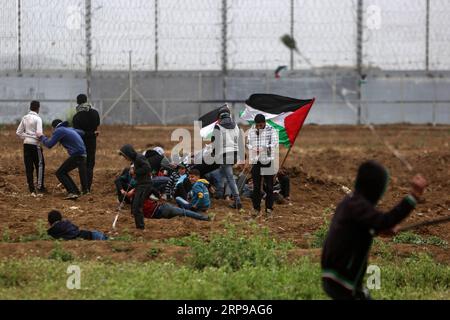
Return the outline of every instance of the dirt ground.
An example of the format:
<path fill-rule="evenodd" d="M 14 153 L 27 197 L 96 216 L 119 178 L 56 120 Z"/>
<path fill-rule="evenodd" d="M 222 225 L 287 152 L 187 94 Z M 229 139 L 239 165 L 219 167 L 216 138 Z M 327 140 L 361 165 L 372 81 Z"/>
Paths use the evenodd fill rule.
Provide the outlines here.
<path fill-rule="evenodd" d="M 293 205 L 279 205 L 275 207 L 274 216 L 268 220 L 256 220 L 259 225 L 268 227 L 277 238 L 295 242 L 298 255 L 308 254 L 308 243 L 313 232 L 320 227 L 325 218 L 330 218 L 336 205 L 345 194 L 341 186 L 352 187 L 357 167 L 364 160 L 375 159 L 384 164 L 389 170 L 391 178 L 388 190 L 380 205 L 383 210 L 395 204 L 409 189 L 408 182 L 412 175 L 367 128 L 352 126 L 304 126 L 285 166 L 291 175 L 291 194 Z M 149 127 L 103 126 L 99 137 L 93 189 L 93 193 L 74 201 L 62 200 L 65 191 L 57 187 L 58 183 L 54 173 L 67 156 L 66 151 L 60 146 L 44 150 L 46 166 L 46 185 L 50 193 L 41 198 L 33 198 L 28 194 L 24 169 L 21 140 L 15 135 L 15 126 L 2 126 L 0 130 L 0 143 L 2 150 L 0 157 L 0 232 L 7 230 L 13 240 L 36 232 L 36 224 L 39 219 L 46 221 L 47 212 L 52 209 L 59 209 L 64 215 L 82 228 L 99 230 L 109 233 L 118 205 L 114 190 L 113 179 L 127 163 L 116 154 L 122 144 L 131 143 L 140 151 L 154 144 L 162 144 L 167 151 L 176 143 L 170 141 L 170 134 L 176 127 Z M 377 127 L 379 134 L 397 148 L 414 167 L 414 172 L 421 173 L 431 182 L 424 200 L 403 224 L 407 224 L 450 215 L 450 127 L 396 125 Z M 184 218 L 176 218 L 169 220 L 146 220 L 146 230 L 142 232 L 136 231 L 128 207 L 122 210 L 115 235 L 129 234 L 137 238 L 128 248 L 116 248 L 121 242 L 107 243 L 76 241 L 63 245 L 81 258 L 100 259 L 107 257 L 120 261 L 129 259 L 146 260 L 142 252 L 156 245 L 154 241 L 186 236 L 195 232 L 206 238 L 212 233 L 220 233 L 230 223 L 240 226 L 248 225 L 251 208 L 250 199 L 244 201 L 245 214 L 227 208 L 225 201 L 214 201 L 211 211 L 216 217 L 210 223 Z M 48 240 L 23 243 L 0 243 L 0 258 L 47 255 L 53 246 Z M 430 252 L 439 260 L 450 264 L 450 254 L 448 249 L 432 246 L 397 245 L 393 247 L 399 255 L 418 250 Z M 420 228 L 416 232 L 425 236 L 436 236 L 450 243 L 450 224 Z M 186 250 L 175 246 L 165 246 L 161 251 L 177 259 Z M 75 170 L 74 179 L 78 185 L 79 180 Z M 313 257 L 318 255 L 317 250 L 311 250 Z M 50 136 L 50 128 L 45 131 Z"/>

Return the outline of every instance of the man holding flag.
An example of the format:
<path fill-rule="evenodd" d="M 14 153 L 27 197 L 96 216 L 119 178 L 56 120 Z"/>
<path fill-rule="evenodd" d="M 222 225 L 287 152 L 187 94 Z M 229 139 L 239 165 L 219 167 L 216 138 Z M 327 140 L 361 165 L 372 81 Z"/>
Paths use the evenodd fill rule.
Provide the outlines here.
<path fill-rule="evenodd" d="M 303 100 L 271 94 L 253 94 L 245 102 L 246 107 L 240 114 L 240 118 L 253 125 L 249 133 L 249 139 L 248 143 L 250 158 L 250 162 L 254 164 L 252 171 L 253 179 L 255 186 L 253 201 L 254 208 L 259 214 L 261 196 L 260 187 L 256 188 L 260 183 L 262 170 L 270 174 L 263 180 L 270 181 L 268 184 L 268 195 L 266 198 L 266 212 L 270 214 L 272 210 L 273 200 L 272 195 L 273 179 L 268 176 L 277 174 L 273 164 L 277 164 L 274 160 L 278 154 L 275 147 L 281 144 L 288 148 L 288 150 L 280 166 L 282 168 L 304 122 L 314 102 L 314 99 Z M 263 166 L 270 166 L 272 172 L 267 172 L 270 169 Z M 270 155 L 264 153 L 271 149 Z M 262 166 L 263 157 L 266 163 Z"/>
<path fill-rule="evenodd" d="M 261 208 L 261 180 L 263 180 L 266 187 L 265 212 L 268 217 L 272 212 L 274 199 L 273 197 L 274 169 L 275 154 L 278 146 L 278 137 L 277 130 L 272 127 L 267 125 L 265 116 L 262 114 L 257 114 L 254 119 L 255 124 L 253 125 L 248 134 L 248 140 L 249 160 L 252 165 L 252 174 L 253 186 L 252 201 L 256 216 L 259 215 Z"/>

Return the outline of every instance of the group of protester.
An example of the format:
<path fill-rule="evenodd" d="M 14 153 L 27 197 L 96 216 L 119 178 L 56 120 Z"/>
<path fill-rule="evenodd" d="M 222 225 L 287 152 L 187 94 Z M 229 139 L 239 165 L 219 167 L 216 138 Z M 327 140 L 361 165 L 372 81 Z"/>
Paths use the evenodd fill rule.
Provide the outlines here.
<path fill-rule="evenodd" d="M 275 158 L 275 150 L 278 142 L 277 131 L 270 126 L 266 125 L 266 118 L 260 113 L 255 118 L 255 124 L 250 130 L 247 146 L 249 151 L 249 160 L 252 165 L 251 178 L 244 175 L 243 169 L 236 179 L 234 169 L 242 168 L 245 162 L 245 154 L 242 153 L 243 143 L 240 129 L 236 123 L 231 117 L 229 107 L 225 105 L 219 109 L 210 145 L 205 146 L 198 154 L 189 155 L 176 163 L 167 158 L 161 145 L 140 154 L 135 151 L 132 145 L 127 144 L 120 149 L 120 153 L 131 165 L 123 170 L 122 174 L 115 181 L 118 201 L 131 204 L 131 211 L 135 219 L 136 228 L 141 229 L 145 228 L 144 218 L 169 218 L 175 216 L 184 216 L 202 220 L 209 220 L 207 213 L 214 195 L 215 199 L 233 199 L 229 207 L 238 210 L 242 209 L 241 195 L 245 194 L 251 197 L 255 216 L 259 215 L 261 211 L 261 202 L 264 192 L 265 204 L 265 212 L 268 217 L 272 213 L 274 202 L 274 184 L 280 184 L 279 195 L 283 194 L 289 202 L 289 178 L 284 173 L 277 181 L 273 172 L 265 173 L 261 168 L 270 168 Z M 205 155 L 215 160 L 210 163 L 204 159 Z M 169 200 L 174 200 L 176 205 L 168 204 Z"/>
<path fill-rule="evenodd" d="M 220 160 L 212 164 L 195 161 L 172 163 L 161 146 L 139 153 L 129 144 L 122 146 L 119 153 L 130 163 L 115 180 L 118 202 L 130 204 L 136 227 L 141 230 L 145 228 L 144 218 L 156 219 L 180 216 L 209 221 L 208 213 L 214 193 L 215 198 L 232 198 L 230 207 L 238 210 L 242 208 L 241 196 L 251 196 L 255 216 L 261 213 L 261 200 L 265 197 L 265 214 L 271 216 L 276 195 L 279 201 L 289 200 L 289 179 L 283 169 L 276 174 L 264 170 L 272 165 L 278 140 L 276 129 L 266 124 L 265 116 L 258 113 L 249 132 L 247 144 L 249 161 L 252 166 L 250 178 L 242 172 L 236 178 L 233 169 L 240 166 L 239 152 L 240 130 L 230 115 L 230 111 L 225 105 L 219 112 L 211 144 L 202 150 L 200 156 L 205 152 Z M 347 195 L 336 208 L 322 252 L 322 284 L 326 293 L 333 299 L 370 299 L 363 287 L 363 280 L 373 237 L 380 234 L 392 234 L 396 232 L 396 226 L 409 215 L 421 198 L 427 185 L 426 181 L 420 174 L 412 178 L 410 194 L 386 214 L 375 207 L 388 186 L 388 171 L 376 161 L 366 161 L 359 167 L 353 193 Z M 68 123 L 57 119 L 52 122 L 53 134 L 51 138 L 43 136 L 42 121 L 39 116 L 39 101 L 32 101 L 29 113 L 24 116 L 17 130 L 17 134 L 24 139 L 24 160 L 29 191 L 34 197 L 45 193 L 44 174 L 45 163 L 41 145 L 51 148 L 59 142 L 68 150 L 69 157 L 56 172 L 56 176 L 66 189 L 69 199 L 75 199 L 82 194 L 91 193 L 99 120 L 98 113 L 88 104 L 86 95 L 78 95 L 77 100 L 77 112 L 73 119 L 73 129 Z M 55 238 L 69 240 L 79 238 L 91 240 L 106 240 L 107 236 L 97 231 L 81 230 L 68 220 L 63 220 L 61 212 L 53 210 L 48 213 L 48 234 Z M 67 173 L 77 168 L 80 173 L 81 192 Z M 33 171 L 37 170 L 37 186 L 34 185 Z M 171 205 L 170 200 L 176 201 Z"/>
<path fill-rule="evenodd" d="M 58 119 L 53 120 L 51 124 L 53 129 L 53 133 L 50 139 L 43 134 L 43 129 L 42 120 L 39 115 L 40 107 L 39 101 L 32 101 L 30 104 L 30 110 L 28 114 L 23 117 L 18 127 L 16 132 L 19 137 L 23 139 L 24 160 L 29 191 L 33 197 L 41 196 L 47 192 L 44 182 L 45 170 L 45 166 L 44 155 L 42 149 L 42 145 L 50 149 L 60 142 L 63 147 L 68 151 L 69 156 L 57 170 L 55 174 L 68 193 L 66 199 L 76 199 L 82 194 L 86 194 L 90 193 L 93 179 L 93 172 L 95 164 L 96 140 L 98 133 L 97 129 L 100 124 L 100 118 L 98 113 L 87 101 L 87 96 L 83 94 L 77 95 L 77 103 L 76 112 L 72 120 L 72 127 L 69 127 L 69 122 Z M 68 173 L 78 167 L 81 186 L 81 192 Z M 37 173 L 37 186 L 34 182 L 34 173 L 35 169 Z"/>

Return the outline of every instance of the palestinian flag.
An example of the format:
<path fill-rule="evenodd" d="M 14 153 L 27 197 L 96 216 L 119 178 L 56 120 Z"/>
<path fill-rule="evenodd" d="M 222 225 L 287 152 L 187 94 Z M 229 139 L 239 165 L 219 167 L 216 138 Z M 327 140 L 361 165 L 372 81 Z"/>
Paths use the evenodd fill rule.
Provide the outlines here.
<path fill-rule="evenodd" d="M 254 119 L 257 114 L 263 114 L 266 118 L 266 123 L 278 130 L 279 142 L 288 148 L 292 146 L 310 110 L 315 100 L 316 99 L 302 100 L 276 95 L 269 94 L 253 94 L 245 102 L 246 105 L 244 110 L 240 114 L 240 118 L 252 124 L 254 123 Z"/>
<path fill-rule="evenodd" d="M 202 122 L 202 127 L 200 131 L 200 133 L 201 137 L 205 139 L 207 138 L 211 138 L 215 125 L 218 121 L 219 113 L 220 108 L 224 107 L 222 105 L 221 107 L 215 109 L 205 114 L 198 119 Z"/>

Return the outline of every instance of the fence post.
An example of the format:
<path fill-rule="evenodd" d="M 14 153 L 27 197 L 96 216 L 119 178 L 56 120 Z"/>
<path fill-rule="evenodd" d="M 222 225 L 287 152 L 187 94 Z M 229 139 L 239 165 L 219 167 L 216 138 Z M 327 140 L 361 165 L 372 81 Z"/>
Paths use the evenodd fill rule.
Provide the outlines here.
<path fill-rule="evenodd" d="M 227 0 L 222 0 L 222 83 L 223 95 L 223 99 L 226 100 L 226 93 L 227 89 L 226 78 L 228 69 L 227 66 L 228 63 L 227 58 L 228 60 L 227 53 L 227 31 L 228 33 L 227 24 L 227 15 L 228 11 L 227 6 Z"/>
<path fill-rule="evenodd" d="M 294 4 L 294 0 L 290 0 L 290 35 L 293 40 L 294 38 L 294 11 L 295 9 Z M 290 52 L 290 70 L 294 70 L 294 51 L 291 47 Z"/>
<path fill-rule="evenodd" d="M 21 44 L 21 40 L 22 42 L 21 35 L 21 0 L 17 0 L 17 71 L 20 73 L 22 70 L 22 65 Z"/>
<path fill-rule="evenodd" d="M 129 54 L 129 125 L 133 125 L 133 85 L 132 66 L 132 52 L 130 49 Z"/>
<path fill-rule="evenodd" d="M 166 110 L 167 106 L 165 98 L 163 101 L 162 99 L 162 124 L 165 125 L 167 124 L 166 119 Z"/>
<path fill-rule="evenodd" d="M 158 57 L 159 46 L 158 39 L 158 15 L 158 0 L 155 0 L 154 24 L 155 32 L 154 37 L 155 35 L 155 46 L 154 51 L 155 49 L 154 57 L 155 71 L 158 71 L 158 62 L 159 64 Z"/>
<path fill-rule="evenodd" d="M 361 123 L 361 115 L 362 109 L 361 100 L 362 70 L 363 58 L 362 54 L 363 48 L 362 40 L 363 36 L 363 0 L 357 0 L 357 28 L 356 51 L 356 60 L 357 58 L 356 65 L 357 75 L 358 79 L 357 80 L 357 93 L 358 103 L 357 124 L 360 125 Z"/>
<path fill-rule="evenodd" d="M 201 102 L 203 94 L 202 82 L 202 74 L 203 73 L 199 72 L 198 79 L 198 101 L 199 99 L 198 108 L 198 118 L 200 118 L 201 114 Z"/>
<path fill-rule="evenodd" d="M 87 94 L 89 101 L 91 98 L 91 88 L 92 68 L 92 35 L 91 30 L 92 32 L 91 25 L 91 0 L 85 0 L 85 30 L 86 62 L 86 76 Z"/>
<path fill-rule="evenodd" d="M 426 0 L 426 30 L 425 28 L 426 34 L 425 55 L 425 65 L 426 71 L 429 71 L 429 31 L 430 23 L 429 19 L 430 9 L 430 1 L 428 0 Z"/>

